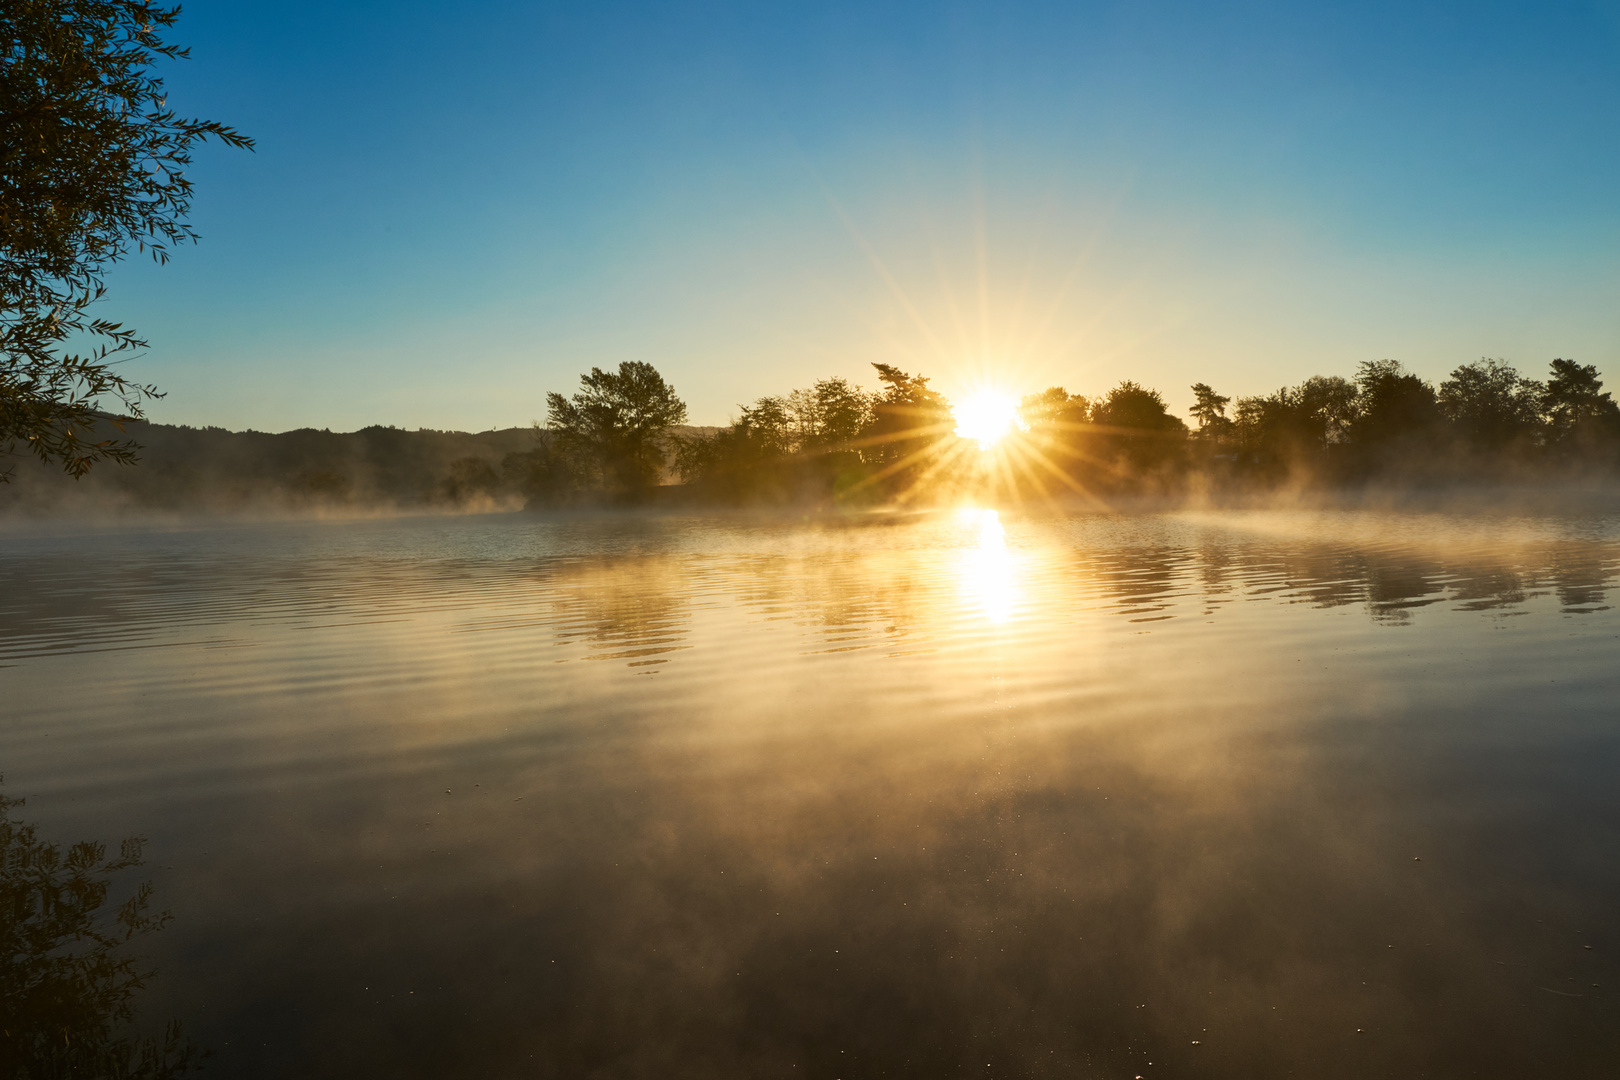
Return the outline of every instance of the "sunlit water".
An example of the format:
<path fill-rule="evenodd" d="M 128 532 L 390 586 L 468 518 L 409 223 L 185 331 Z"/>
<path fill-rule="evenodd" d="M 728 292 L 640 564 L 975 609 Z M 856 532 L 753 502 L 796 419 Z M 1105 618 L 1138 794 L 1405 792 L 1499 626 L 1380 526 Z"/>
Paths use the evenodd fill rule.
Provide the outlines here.
<path fill-rule="evenodd" d="M 160 975 L 141 997 L 143 1017 L 182 1019 L 220 1076 L 557 1077 L 1134 1077 L 1617 1076 L 1620 1058 L 1620 618 L 1610 605 L 1620 572 L 1620 519 L 1280 513 L 1043 519 L 968 512 L 841 526 L 679 519 L 552 521 L 523 516 L 0 539 L 0 771 L 28 817 L 59 841 L 144 834 L 157 903 L 175 918 L 142 946 Z"/>

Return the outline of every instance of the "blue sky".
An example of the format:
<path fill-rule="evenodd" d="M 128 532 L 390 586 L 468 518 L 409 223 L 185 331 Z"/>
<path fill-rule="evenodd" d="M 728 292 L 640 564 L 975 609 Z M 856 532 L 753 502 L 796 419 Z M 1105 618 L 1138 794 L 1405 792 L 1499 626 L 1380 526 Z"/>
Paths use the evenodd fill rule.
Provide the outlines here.
<path fill-rule="evenodd" d="M 1393 356 L 1431 379 L 1480 356 L 1502 357 L 1539 376 L 1556 355 L 1620 372 L 1620 1 L 1522 4 L 1043 3 L 363 4 L 195 0 L 174 31 L 194 59 L 165 67 L 172 105 L 256 136 L 256 154 L 206 147 L 197 154 L 193 221 L 205 238 L 161 269 L 132 261 L 114 271 L 108 313 L 136 324 L 153 343 L 131 372 L 168 390 L 154 419 L 265 430 L 376 424 L 483 430 L 542 418 L 545 390 L 573 390 L 580 371 L 632 359 L 652 361 L 688 400 L 694 423 L 723 423 L 739 403 L 838 374 L 869 384 L 873 360 L 928 374 L 950 394 L 988 381 L 1018 394 L 1056 383 L 1089 394 L 1134 377 L 1185 409 L 1194 380 L 1244 395 Z"/>

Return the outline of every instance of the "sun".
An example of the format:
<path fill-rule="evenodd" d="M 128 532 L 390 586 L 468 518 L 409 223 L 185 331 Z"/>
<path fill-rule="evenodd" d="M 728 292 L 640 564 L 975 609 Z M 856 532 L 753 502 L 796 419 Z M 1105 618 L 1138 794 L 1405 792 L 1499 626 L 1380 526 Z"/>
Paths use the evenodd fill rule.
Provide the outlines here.
<path fill-rule="evenodd" d="M 1019 424 L 1016 400 L 1007 394 L 992 390 L 982 390 L 951 407 L 956 424 L 955 435 L 976 440 L 981 450 L 988 450 Z"/>

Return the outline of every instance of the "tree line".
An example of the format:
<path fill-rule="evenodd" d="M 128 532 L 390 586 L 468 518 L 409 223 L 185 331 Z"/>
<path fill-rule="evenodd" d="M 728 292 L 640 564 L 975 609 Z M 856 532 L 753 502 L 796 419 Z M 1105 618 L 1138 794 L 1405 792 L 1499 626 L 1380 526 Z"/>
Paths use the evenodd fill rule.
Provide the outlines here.
<path fill-rule="evenodd" d="M 1620 412 L 1594 366 L 1557 358 L 1544 381 L 1529 378 L 1505 362 L 1487 359 L 1460 366 L 1436 387 L 1390 359 L 1362 363 L 1353 377 L 1317 376 L 1265 395 L 1234 399 L 1201 382 L 1190 386 L 1192 427 L 1175 415 L 1160 392 L 1128 380 L 1093 398 L 1054 386 L 1020 399 L 1016 427 L 992 449 L 957 435 L 951 404 L 925 377 L 876 363 L 879 389 L 868 391 L 838 377 L 740 406 L 735 420 L 710 434 L 672 435 L 687 414 L 684 403 L 651 364 L 630 361 L 612 373 L 593 368 L 575 395 L 549 394 L 547 423 L 536 425 L 536 447 L 506 456 L 501 469 L 535 505 L 605 498 L 634 502 L 652 497 L 661 477 L 679 478 L 685 497 L 719 503 L 827 501 L 865 503 L 931 501 L 967 493 L 1021 497 L 1170 494 L 1196 486 L 1258 491 L 1285 485 L 1333 487 L 1374 483 L 1419 484 L 1612 477 L 1620 467 Z"/>
<path fill-rule="evenodd" d="M 305 429 L 276 434 L 132 423 L 128 433 L 144 446 L 138 468 L 98 468 L 81 480 L 43 463 L 20 467 L 13 483 L 0 485 L 0 512 L 295 512 L 353 509 L 489 510 L 619 504 L 862 506 L 941 503 L 959 499 L 1087 501 L 1194 491 L 1263 492 L 1286 486 L 1326 489 L 1476 483 L 1530 484 L 1615 479 L 1620 471 L 1620 414 L 1594 367 L 1559 359 L 1545 381 L 1528 379 L 1498 360 L 1462 365 L 1436 387 L 1388 360 L 1362 364 L 1353 378 L 1318 376 L 1268 394 L 1234 399 L 1198 382 L 1183 401 L 1192 423 L 1183 423 L 1160 392 L 1128 380 L 1090 398 L 1055 386 L 1021 398 L 1013 431 L 990 450 L 957 435 L 952 403 L 923 377 L 878 364 L 875 390 L 835 377 L 738 407 L 736 419 L 718 429 L 685 425 L 686 405 L 654 366 L 636 361 L 583 376 L 577 394 L 549 394 L 543 423 L 475 434 L 373 427 L 349 434 Z"/>
<path fill-rule="evenodd" d="M 1238 399 L 1227 417 L 1228 399 L 1201 383 L 1195 385 L 1192 412 L 1199 426 L 1192 436 L 1207 450 L 1226 457 L 1238 471 L 1262 480 L 1298 479 L 1344 482 L 1374 480 L 1526 480 L 1583 473 L 1612 474 L 1620 460 L 1620 412 L 1594 366 L 1553 359 L 1546 381 L 1529 378 L 1504 361 L 1485 359 L 1457 367 L 1436 387 L 1390 359 L 1361 363 L 1354 377 L 1318 376 L 1263 396 Z"/>

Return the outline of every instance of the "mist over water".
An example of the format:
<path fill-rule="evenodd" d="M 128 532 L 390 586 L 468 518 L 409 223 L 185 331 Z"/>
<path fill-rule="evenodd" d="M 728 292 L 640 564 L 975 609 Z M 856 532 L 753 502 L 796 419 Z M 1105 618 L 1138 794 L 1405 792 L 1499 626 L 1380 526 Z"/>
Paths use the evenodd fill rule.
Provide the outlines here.
<path fill-rule="evenodd" d="M 0 554 L 0 772 L 44 832 L 65 840 L 143 834 L 157 903 L 175 920 L 142 946 L 159 973 L 141 1013 L 183 1019 L 220 1076 L 623 1077 L 1611 1075 L 1620 1063 L 1620 863 L 1619 616 L 1620 516 L 1277 511 L 1047 516 L 976 510 L 822 523 L 708 518 L 494 516 L 8 537 Z"/>

